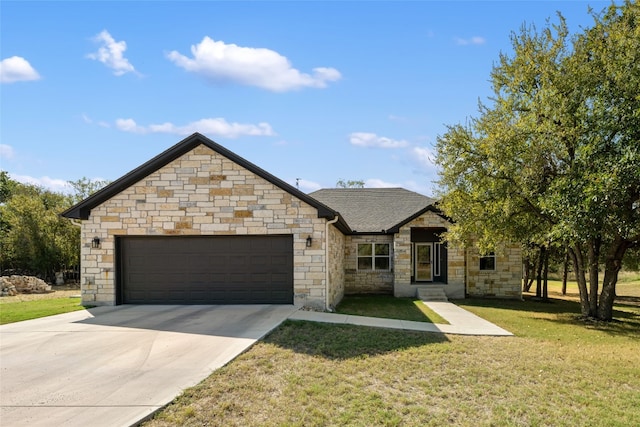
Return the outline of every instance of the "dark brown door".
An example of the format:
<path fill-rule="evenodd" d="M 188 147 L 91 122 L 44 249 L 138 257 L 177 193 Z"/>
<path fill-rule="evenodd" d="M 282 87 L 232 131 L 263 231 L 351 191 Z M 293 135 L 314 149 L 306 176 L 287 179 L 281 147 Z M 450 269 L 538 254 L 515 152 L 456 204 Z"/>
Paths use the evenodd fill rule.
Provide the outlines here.
<path fill-rule="evenodd" d="M 122 237 L 119 244 L 121 302 L 131 304 L 293 304 L 293 240 L 291 235 L 281 236 L 132 237 Z"/>

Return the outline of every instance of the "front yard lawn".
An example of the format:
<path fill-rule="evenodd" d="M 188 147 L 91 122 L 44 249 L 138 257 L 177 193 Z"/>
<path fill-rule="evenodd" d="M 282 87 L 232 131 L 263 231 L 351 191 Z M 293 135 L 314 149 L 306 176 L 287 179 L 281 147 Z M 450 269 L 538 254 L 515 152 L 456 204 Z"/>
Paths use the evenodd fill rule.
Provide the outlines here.
<path fill-rule="evenodd" d="M 430 309 L 420 300 L 415 298 L 398 298 L 388 295 L 368 295 L 364 296 L 345 296 L 336 309 L 337 313 L 363 316 L 396 319 L 443 324 L 450 324 L 446 320 Z"/>
<path fill-rule="evenodd" d="M 204 425 L 247 426 L 517 426 L 637 426 L 640 415 L 640 307 L 617 305 L 616 321 L 608 324 L 586 324 L 577 320 L 579 305 L 575 301 L 555 300 L 551 302 L 470 300 L 459 305 L 517 334 L 513 337 L 482 337 L 447 335 L 306 322 L 288 321 L 248 351 L 195 387 L 187 390 L 145 426 Z"/>
<path fill-rule="evenodd" d="M 71 298 L 67 297 L 61 298 L 53 298 L 33 300 L 26 301 L 22 300 L 10 300 L 5 297 L 0 300 L 0 324 L 4 324 L 27 320 L 85 309 L 80 303 L 82 298 Z"/>

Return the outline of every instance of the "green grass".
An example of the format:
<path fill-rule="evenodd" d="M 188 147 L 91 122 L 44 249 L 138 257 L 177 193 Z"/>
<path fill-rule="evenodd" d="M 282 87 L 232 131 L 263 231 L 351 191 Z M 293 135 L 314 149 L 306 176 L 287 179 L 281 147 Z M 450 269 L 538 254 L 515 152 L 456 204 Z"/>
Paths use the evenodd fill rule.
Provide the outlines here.
<path fill-rule="evenodd" d="M 578 320 L 579 305 L 577 301 L 555 299 L 551 302 L 478 300 L 468 299 L 461 306 L 515 333 L 516 337 L 480 337 L 447 335 L 340 325 L 287 321 L 262 341 L 195 387 L 189 389 L 145 426 L 203 425 L 250 426 L 551 426 L 637 426 L 640 414 L 640 308 L 626 304 L 616 305 L 616 321 L 609 323 L 584 323 Z"/>
<path fill-rule="evenodd" d="M 84 309 L 80 304 L 81 298 L 54 298 L 50 299 L 45 299 L 29 301 L 14 301 L 6 302 L 2 301 L 0 304 L 0 324 L 4 324 L 27 320 L 69 312 Z"/>
<path fill-rule="evenodd" d="M 412 298 L 397 298 L 387 295 L 368 295 L 366 296 L 345 296 L 336 309 L 337 313 L 363 316 L 406 320 L 424 322 L 443 324 L 450 324 L 446 320 L 430 309 L 418 299 Z"/>
<path fill-rule="evenodd" d="M 616 294 L 622 299 L 629 297 L 636 298 L 640 298 L 640 272 L 628 271 L 620 271 L 616 287 Z M 550 292 L 554 292 L 559 296 L 561 293 L 562 281 L 561 276 L 555 274 L 550 274 L 549 289 Z M 579 293 L 577 285 L 575 281 L 570 279 L 567 284 L 567 291 L 569 295 L 579 297 Z M 535 282 L 531 290 L 535 292 Z M 600 279 L 601 281 L 604 273 L 600 273 Z"/>

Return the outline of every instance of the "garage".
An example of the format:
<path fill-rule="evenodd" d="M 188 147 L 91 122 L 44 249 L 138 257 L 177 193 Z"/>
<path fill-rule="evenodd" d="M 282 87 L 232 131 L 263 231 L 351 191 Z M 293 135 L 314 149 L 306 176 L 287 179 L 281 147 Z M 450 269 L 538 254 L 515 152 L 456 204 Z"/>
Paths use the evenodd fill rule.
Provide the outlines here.
<path fill-rule="evenodd" d="M 117 239 L 116 248 L 118 255 L 118 289 L 117 302 L 127 304 L 293 304 L 293 235 L 263 235 L 237 236 L 125 236 Z"/>

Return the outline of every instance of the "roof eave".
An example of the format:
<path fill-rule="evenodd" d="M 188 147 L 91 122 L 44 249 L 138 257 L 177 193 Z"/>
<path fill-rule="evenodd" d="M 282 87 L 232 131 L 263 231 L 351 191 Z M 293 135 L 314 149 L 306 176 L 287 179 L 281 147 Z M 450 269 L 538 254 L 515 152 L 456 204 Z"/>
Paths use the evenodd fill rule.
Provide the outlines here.
<path fill-rule="evenodd" d="M 308 204 L 317 209 L 319 218 L 333 219 L 340 214 L 296 188 L 206 137 L 198 133 L 194 133 L 135 169 L 105 187 L 67 210 L 61 213 L 62 217 L 77 219 L 88 219 L 92 209 L 139 181 L 198 146 L 202 144 L 233 162 L 241 166 Z M 346 230 L 350 230 L 343 221 Z"/>
<path fill-rule="evenodd" d="M 400 228 L 429 211 L 444 219 L 449 222 L 452 222 L 452 220 L 442 213 L 443 212 L 433 204 L 422 209 L 399 223 L 387 230 L 389 232 L 394 234 L 399 232 Z"/>

